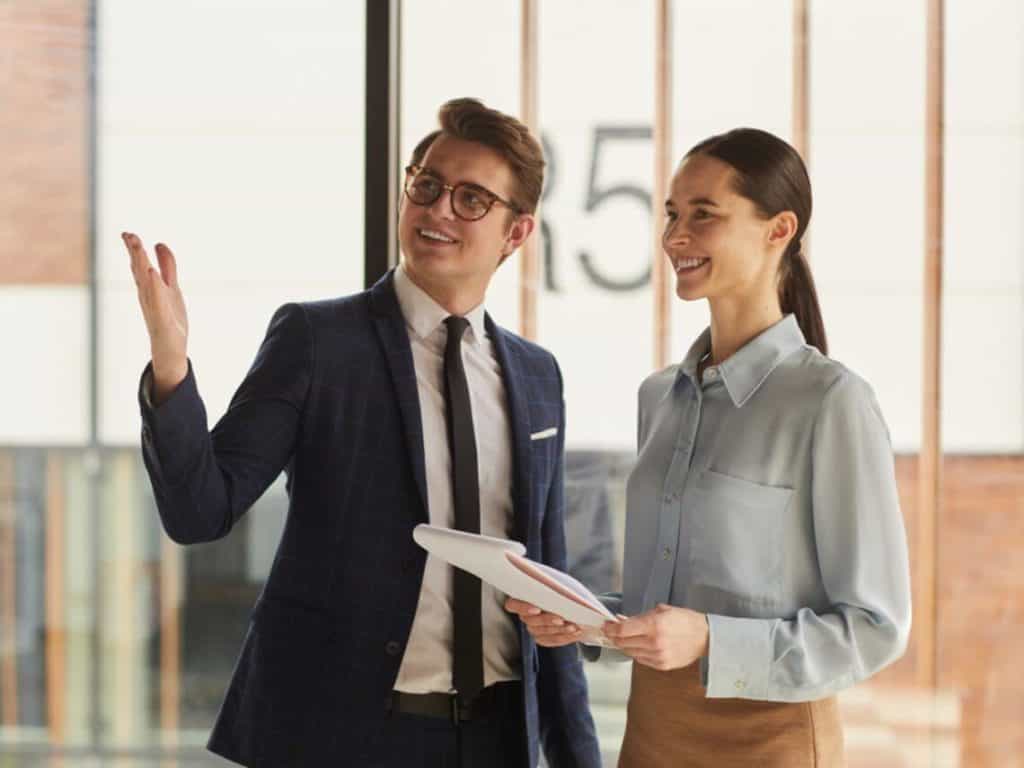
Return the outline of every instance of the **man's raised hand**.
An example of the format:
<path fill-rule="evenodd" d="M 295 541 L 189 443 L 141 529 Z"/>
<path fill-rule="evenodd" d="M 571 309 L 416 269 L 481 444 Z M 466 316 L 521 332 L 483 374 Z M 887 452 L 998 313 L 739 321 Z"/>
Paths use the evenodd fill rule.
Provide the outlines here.
<path fill-rule="evenodd" d="M 170 249 L 165 244 L 158 244 L 155 248 L 160 271 L 153 267 L 140 238 L 132 233 L 124 232 L 122 237 L 129 254 L 132 273 L 150 340 L 153 369 L 153 399 L 158 404 L 186 377 L 188 371 L 187 348 L 188 323 L 185 303 L 178 281 L 176 261 Z"/>

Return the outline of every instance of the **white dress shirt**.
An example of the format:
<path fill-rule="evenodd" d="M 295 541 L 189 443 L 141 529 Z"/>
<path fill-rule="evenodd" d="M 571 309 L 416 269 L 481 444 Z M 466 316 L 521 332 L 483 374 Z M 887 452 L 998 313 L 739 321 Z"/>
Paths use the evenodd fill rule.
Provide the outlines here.
<path fill-rule="evenodd" d="M 481 534 L 510 539 L 513 531 L 511 434 L 502 372 L 484 325 L 484 308 L 482 304 L 465 315 L 470 324 L 463 337 L 462 352 L 469 389 L 478 460 Z M 448 330 L 443 321 L 451 314 L 413 283 L 401 265 L 395 270 L 394 287 L 407 327 L 414 360 L 423 430 L 429 522 L 436 526 L 454 527 L 450 450 L 448 444 L 444 390 L 444 355 Z M 394 689 L 410 693 L 448 692 L 452 690 L 453 604 L 453 567 L 428 555 L 415 618 Z M 503 607 L 505 596 L 485 583 L 482 587 L 484 686 L 501 681 L 521 679 L 519 636 L 514 619 Z"/>

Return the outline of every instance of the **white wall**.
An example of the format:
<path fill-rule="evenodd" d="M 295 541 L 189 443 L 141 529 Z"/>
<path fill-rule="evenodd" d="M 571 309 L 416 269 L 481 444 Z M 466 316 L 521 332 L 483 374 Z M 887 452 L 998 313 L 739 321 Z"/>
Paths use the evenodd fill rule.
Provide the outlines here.
<path fill-rule="evenodd" d="M 195 0 L 170 4 L 151 0 L 109 0 L 99 5 L 99 177 L 98 223 L 101 341 L 101 438 L 108 443 L 136 443 L 139 418 L 134 404 L 138 375 L 148 358 L 147 340 L 119 233 L 126 229 L 140 233 L 149 246 L 162 239 L 176 251 L 190 318 L 190 351 L 212 423 L 221 413 L 252 360 L 274 308 L 287 301 L 327 297 L 361 290 L 363 282 L 363 205 L 364 4 L 321 0 Z"/>
<path fill-rule="evenodd" d="M 88 296 L 85 286 L 0 286 L 0 346 L 3 350 L 4 367 L 0 377 L 0 443 L 18 445 L 80 445 L 88 441 L 89 345 Z"/>
<path fill-rule="evenodd" d="M 976 0 L 947 4 L 947 55 L 945 183 L 942 440 L 944 448 L 951 451 L 1020 452 L 1024 446 L 1024 181 L 1024 17 L 1024 6 L 1016 0 Z"/>
<path fill-rule="evenodd" d="M 924 3 L 920 0 L 866 0 L 857 4 L 817 2 L 811 6 L 811 127 L 810 170 L 815 193 L 815 210 L 811 225 L 809 254 L 818 285 L 832 355 L 872 383 L 898 450 L 916 450 L 920 442 L 921 387 L 924 155 Z"/>

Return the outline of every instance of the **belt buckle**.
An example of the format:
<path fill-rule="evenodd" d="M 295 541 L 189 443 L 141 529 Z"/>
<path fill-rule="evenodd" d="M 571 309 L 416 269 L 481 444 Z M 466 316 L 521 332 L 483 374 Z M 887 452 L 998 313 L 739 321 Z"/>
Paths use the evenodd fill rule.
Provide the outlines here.
<path fill-rule="evenodd" d="M 453 726 L 458 726 L 460 722 L 460 699 L 459 694 L 455 693 L 450 695 L 451 713 L 451 719 Z"/>
<path fill-rule="evenodd" d="M 458 693 L 454 693 L 451 697 L 451 716 L 453 725 L 457 726 L 461 723 L 467 721 L 471 718 L 471 708 L 470 704 L 462 700 L 462 695 Z"/>

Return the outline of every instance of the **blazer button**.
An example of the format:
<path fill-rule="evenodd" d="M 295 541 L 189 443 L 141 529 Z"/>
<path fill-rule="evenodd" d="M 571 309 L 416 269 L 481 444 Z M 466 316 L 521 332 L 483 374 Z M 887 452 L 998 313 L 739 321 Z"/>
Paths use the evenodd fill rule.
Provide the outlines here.
<path fill-rule="evenodd" d="M 391 656 L 395 656 L 398 655 L 401 649 L 401 645 L 396 641 L 390 641 L 386 644 L 385 649 L 386 653 Z"/>
<path fill-rule="evenodd" d="M 142 436 L 143 441 L 147 443 L 151 442 L 151 432 L 148 426 L 144 425 L 141 430 Z"/>

